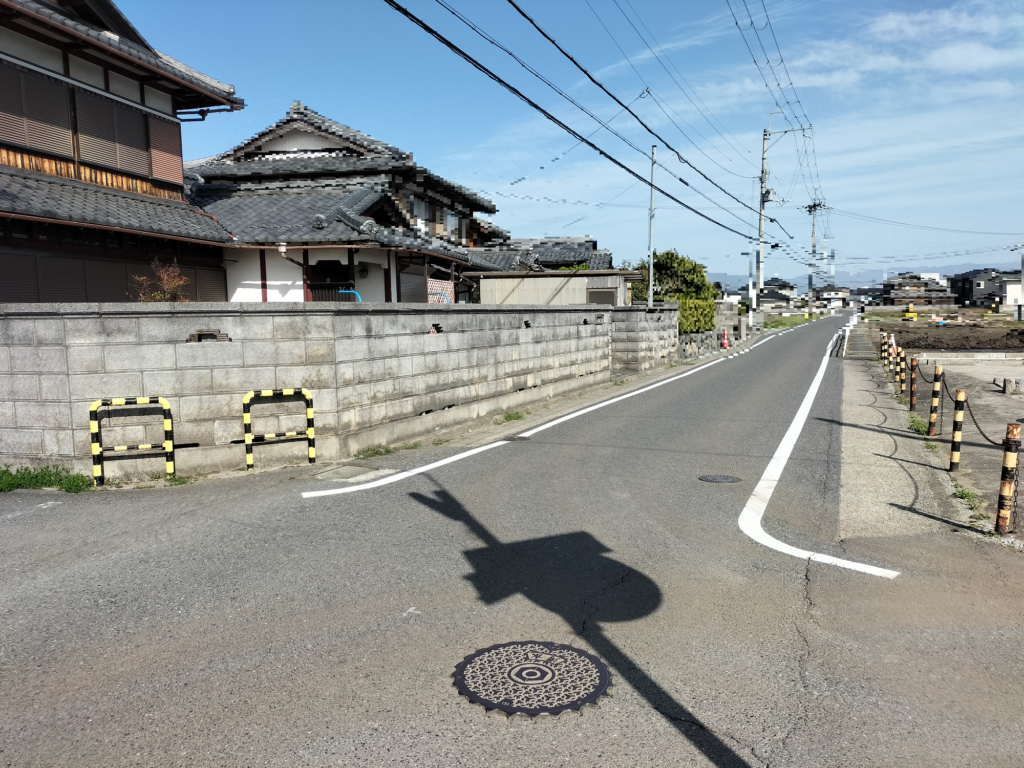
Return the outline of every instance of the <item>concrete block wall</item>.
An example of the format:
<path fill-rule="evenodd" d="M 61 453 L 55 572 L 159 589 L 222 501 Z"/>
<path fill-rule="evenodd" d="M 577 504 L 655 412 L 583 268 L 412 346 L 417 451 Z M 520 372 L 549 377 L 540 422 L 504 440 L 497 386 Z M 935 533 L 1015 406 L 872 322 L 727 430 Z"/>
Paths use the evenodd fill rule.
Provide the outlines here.
<path fill-rule="evenodd" d="M 614 362 L 638 363 L 646 368 L 666 355 L 677 323 L 673 309 L 662 309 L 654 316 L 591 305 L 565 307 L 298 303 L 250 304 L 231 303 L 141 304 L 0 304 L 0 466 L 57 463 L 87 472 L 90 466 L 89 404 L 100 397 L 164 396 L 170 402 L 174 421 L 177 467 L 181 474 L 245 466 L 240 402 L 247 390 L 304 386 L 314 394 L 318 458 L 344 459 L 360 448 L 410 439 L 606 380 Z M 159 408 L 138 406 L 106 410 L 102 421 L 104 446 L 163 441 Z M 253 432 L 304 431 L 304 410 L 300 402 L 254 405 Z M 161 475 L 164 459 L 118 455 L 106 461 L 108 477 Z M 304 461 L 304 443 L 256 446 L 257 468 Z M 233 341 L 187 343 L 188 334 L 215 327 Z"/>
<path fill-rule="evenodd" d="M 616 370 L 633 371 L 644 371 L 668 364 L 669 360 L 674 358 L 679 343 L 678 320 L 678 305 L 670 302 L 649 309 L 644 305 L 609 308 L 612 323 L 611 344 L 613 366 Z"/>

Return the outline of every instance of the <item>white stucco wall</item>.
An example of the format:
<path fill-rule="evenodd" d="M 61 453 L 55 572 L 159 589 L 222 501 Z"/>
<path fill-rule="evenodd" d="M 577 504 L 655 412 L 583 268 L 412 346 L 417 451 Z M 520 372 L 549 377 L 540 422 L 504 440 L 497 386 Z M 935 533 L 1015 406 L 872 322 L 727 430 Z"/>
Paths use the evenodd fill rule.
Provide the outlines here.
<path fill-rule="evenodd" d="M 302 276 L 302 267 L 281 257 L 275 249 L 266 249 L 267 285 L 267 302 L 304 302 L 304 292 Z M 292 259 L 301 260 L 301 249 L 290 249 L 288 254 Z"/>
<path fill-rule="evenodd" d="M 258 250 L 250 249 L 244 250 L 224 249 L 224 258 L 226 273 L 228 301 L 237 302 L 262 302 L 260 265 Z"/>
<path fill-rule="evenodd" d="M 385 271 L 390 261 L 391 269 L 391 290 L 392 302 L 397 298 L 397 280 L 394 255 L 379 249 L 358 249 L 354 258 L 356 266 L 355 287 L 364 302 L 384 302 L 386 298 Z M 229 302 L 262 302 L 262 292 L 259 249 L 224 249 Z M 275 248 L 266 248 L 267 302 L 304 302 L 302 267 L 281 257 Z M 336 260 L 348 264 L 348 248 L 313 249 L 308 250 L 309 265 L 313 265 L 322 260 Z M 302 257 L 302 247 L 288 249 L 288 257 L 299 261 Z M 359 277 L 360 264 L 368 270 L 367 278 Z"/>

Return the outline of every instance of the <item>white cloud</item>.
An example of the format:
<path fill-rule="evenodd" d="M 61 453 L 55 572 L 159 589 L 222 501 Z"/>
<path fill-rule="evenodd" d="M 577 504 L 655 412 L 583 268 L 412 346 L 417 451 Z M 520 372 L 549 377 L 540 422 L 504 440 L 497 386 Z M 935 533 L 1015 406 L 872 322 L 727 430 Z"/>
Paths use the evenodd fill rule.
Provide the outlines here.
<path fill-rule="evenodd" d="M 971 73 L 1016 66 L 1024 65 L 1024 48 L 1008 49 L 1000 49 L 977 42 L 962 42 L 944 46 L 929 53 L 924 60 L 924 65 L 948 73 Z"/>
<path fill-rule="evenodd" d="M 991 3 L 969 3 L 942 9 L 931 9 L 914 13 L 893 12 L 884 14 L 871 22 L 868 26 L 869 33 L 878 39 L 887 41 L 910 40 L 932 40 L 943 37 L 956 37 L 964 35 L 978 35 L 997 37 L 1024 27 L 1024 13 L 1001 14 Z"/>

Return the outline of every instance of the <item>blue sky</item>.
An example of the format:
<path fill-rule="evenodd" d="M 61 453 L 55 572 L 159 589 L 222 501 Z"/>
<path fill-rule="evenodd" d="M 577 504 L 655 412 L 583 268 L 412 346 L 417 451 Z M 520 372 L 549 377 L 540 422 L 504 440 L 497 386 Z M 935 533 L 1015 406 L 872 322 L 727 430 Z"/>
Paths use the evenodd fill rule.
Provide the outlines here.
<path fill-rule="evenodd" d="M 414 153 L 417 163 L 491 197 L 500 209 L 494 221 L 521 237 L 592 235 L 621 262 L 646 254 L 648 189 L 543 118 L 379 0 L 265 2 L 214 0 L 167 3 L 120 0 L 119 6 L 155 47 L 237 88 L 247 109 L 185 126 L 185 154 L 189 159 L 222 152 L 279 119 L 296 98 L 323 114 Z M 924 225 L 987 232 L 1024 233 L 1024 184 L 1024 10 L 1016 0 L 972 2 L 812 2 L 764 0 L 780 50 L 813 131 L 818 177 L 826 203 L 838 210 Z M 648 86 L 654 95 L 633 102 L 633 109 L 694 166 L 741 200 L 755 206 L 762 131 L 776 106 L 724 0 L 684 3 L 667 0 L 519 0 L 521 6 L 620 99 L 629 103 Z M 694 208 L 745 233 L 756 217 L 683 164 L 568 63 L 503 0 L 446 0 L 579 102 L 642 150 L 659 143 L 658 184 Z M 842 272 L 950 265 L 1012 263 L 1018 255 L 1006 249 L 1024 236 L 971 235 L 887 226 L 832 213 L 827 224 Z M 649 161 L 543 84 L 432 0 L 405 0 L 406 7 L 584 135 L 642 175 L 649 175 Z M 658 197 L 655 247 L 678 249 L 717 271 L 745 275 L 747 242 Z M 813 175 L 802 169 L 794 136 L 782 136 L 769 153 L 773 189 L 786 203 L 768 209 L 795 238 L 792 242 L 775 228 L 775 240 L 810 249 L 810 217 L 800 209 L 812 197 Z M 769 256 L 766 273 L 799 278 L 807 271 L 779 250 Z M 730 0 L 742 23 L 763 26 L 765 12 L 759 0 Z M 769 31 L 760 36 L 786 84 Z M 690 189 L 671 178 L 670 171 L 692 183 Z M 654 57 L 627 17 L 658 53 Z M 746 36 L 763 61 L 756 37 Z M 789 126 L 776 114 L 772 127 Z"/>

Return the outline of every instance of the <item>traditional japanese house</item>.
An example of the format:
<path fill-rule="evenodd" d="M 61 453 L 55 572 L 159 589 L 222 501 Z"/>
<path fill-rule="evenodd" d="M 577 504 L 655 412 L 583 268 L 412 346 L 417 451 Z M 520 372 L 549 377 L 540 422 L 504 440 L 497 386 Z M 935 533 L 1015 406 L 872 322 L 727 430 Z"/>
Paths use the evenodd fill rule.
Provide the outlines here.
<path fill-rule="evenodd" d="M 323 116 L 299 102 L 294 102 L 283 119 L 225 153 L 186 164 L 190 199 L 224 226 L 235 239 L 224 251 L 229 301 L 335 301 L 452 303 L 467 300 L 475 284 L 460 275 L 465 269 L 496 269 L 489 260 L 469 249 L 493 236 L 490 226 L 474 216 L 497 211 L 490 201 L 413 163 L 413 155 Z"/>
<path fill-rule="evenodd" d="M 134 275 L 151 276 L 149 265 L 154 256 L 168 263 L 176 258 L 189 282 L 186 291 L 193 300 L 227 299 L 222 247 L 233 239 L 214 218 L 185 199 L 181 145 L 181 121 L 202 120 L 211 112 L 240 110 L 244 105 L 231 85 L 219 82 L 154 49 L 110 0 L 64 0 L 44 3 L 33 0 L 1 0 L 0 11 L 0 302 L 127 301 Z"/>

